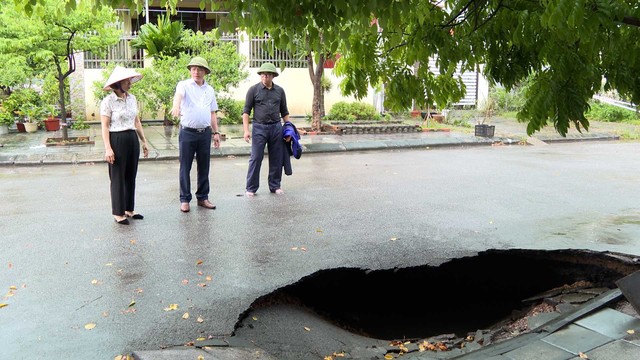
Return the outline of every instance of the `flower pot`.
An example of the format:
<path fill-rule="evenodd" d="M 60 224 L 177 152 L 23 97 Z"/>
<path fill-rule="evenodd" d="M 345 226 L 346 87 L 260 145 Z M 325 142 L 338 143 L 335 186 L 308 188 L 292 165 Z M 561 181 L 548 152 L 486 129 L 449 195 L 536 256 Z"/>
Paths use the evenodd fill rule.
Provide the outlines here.
<path fill-rule="evenodd" d="M 16 129 L 17 127 L 18 132 L 26 132 L 24 124 L 25 123 L 19 122 L 14 123 L 16 124 Z"/>
<path fill-rule="evenodd" d="M 38 124 L 34 122 L 26 122 L 23 124 L 26 131 L 26 132 L 31 133 L 33 133 L 37 131 L 38 129 Z"/>
<path fill-rule="evenodd" d="M 3 135 L 8 134 L 9 130 L 7 125 L 4 124 L 0 124 L 0 135 Z"/>
<path fill-rule="evenodd" d="M 475 126 L 475 136 L 485 137 L 492 138 L 494 135 L 495 129 L 495 125 L 479 124 Z"/>
<path fill-rule="evenodd" d="M 45 128 L 48 131 L 56 131 L 60 129 L 60 119 L 58 118 L 48 118 L 44 120 Z"/>

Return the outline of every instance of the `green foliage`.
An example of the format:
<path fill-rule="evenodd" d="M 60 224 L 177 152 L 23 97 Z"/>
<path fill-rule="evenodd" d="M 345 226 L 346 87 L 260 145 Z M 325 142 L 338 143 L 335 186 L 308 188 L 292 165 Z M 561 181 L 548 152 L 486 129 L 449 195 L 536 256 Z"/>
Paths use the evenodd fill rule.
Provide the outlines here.
<path fill-rule="evenodd" d="M 373 105 L 360 102 L 337 102 L 332 107 L 329 113 L 325 118 L 328 120 L 339 120 L 352 122 L 358 120 L 381 120 L 382 116 L 377 111 Z"/>
<path fill-rule="evenodd" d="M 148 56 L 161 58 L 166 56 L 175 57 L 185 50 L 185 46 L 183 42 L 183 38 L 185 33 L 183 30 L 184 26 L 180 21 L 171 22 L 169 15 L 158 17 L 158 25 L 150 23 L 141 26 L 138 37 L 131 41 L 131 46 L 136 49 L 142 49 L 147 51 Z"/>
<path fill-rule="evenodd" d="M 14 122 L 14 114 L 6 109 L 2 106 L 0 104 L 0 125 L 5 125 L 9 126 L 13 124 Z"/>
<path fill-rule="evenodd" d="M 222 96 L 217 98 L 217 101 L 220 112 L 219 115 L 220 123 L 226 125 L 233 125 L 242 124 L 242 114 L 244 106 L 244 102 L 242 101 L 233 99 L 227 96 Z"/>
<path fill-rule="evenodd" d="M 585 116 L 590 120 L 606 122 L 632 122 L 640 120 L 640 115 L 636 112 L 611 105 L 597 101 L 592 101 L 590 104 L 590 109 Z"/>
<path fill-rule="evenodd" d="M 44 104 L 43 103 L 39 93 L 33 89 L 29 88 L 19 88 L 3 101 L 3 107 L 8 111 L 12 113 L 16 114 L 21 111 L 23 107 L 35 106 L 40 107 Z"/>
<path fill-rule="evenodd" d="M 184 52 L 175 57 L 171 56 L 164 56 L 154 59 L 152 66 L 137 70 L 144 75 L 141 80 L 134 84 L 131 91 L 143 105 L 143 110 L 153 115 L 160 111 L 166 119 L 177 123 L 178 119 L 173 119 L 170 113 L 176 86 L 179 81 L 189 78 L 189 73 L 187 69 L 187 65 L 192 57 L 197 55 L 206 59 L 212 72 L 206 77 L 207 82 L 215 89 L 218 101 L 228 93 L 230 88 L 239 86 L 241 80 L 247 77 L 247 72 L 241 71 L 245 66 L 245 59 L 238 54 L 234 43 L 218 41 L 216 31 L 205 34 L 199 32 L 195 33 L 189 30 L 184 30 L 183 41 L 189 54 Z M 102 99 L 107 93 L 101 90 L 112 70 L 108 68 L 104 73 L 102 81 L 94 82 L 94 94 L 98 95 L 95 99 Z"/>
<path fill-rule="evenodd" d="M 210 4 L 213 10 L 221 9 L 230 11 L 229 31 L 238 26 L 252 33 L 269 32 L 278 48 L 287 50 L 293 47 L 294 34 L 302 34 L 303 42 L 316 55 L 341 53 L 335 70 L 344 77 L 340 87 L 344 92 L 363 99 L 369 88 L 383 82 L 386 88 L 385 107 L 397 111 L 407 109 L 415 102 L 422 104 L 428 99 L 440 108 L 458 101 L 464 94 L 464 85 L 456 73 L 456 67 L 465 70 L 474 70 L 482 66 L 489 81 L 503 85 L 509 90 L 533 74 L 532 82 L 524 92 L 524 101 L 517 118 L 528 123 L 527 130 L 530 135 L 548 125 L 553 125 L 560 134 L 565 135 L 570 126 L 588 129 L 589 123 L 584 114 L 589 108 L 588 100 L 601 88 L 602 78 L 606 80 L 603 91 L 614 89 L 624 98 L 640 104 L 640 45 L 639 8 L 637 0 L 556 0 L 534 1 L 512 0 L 453 0 L 444 2 L 420 0 L 355 0 L 345 1 L 323 0 L 229 0 L 223 1 L 201 0 L 200 7 Z M 121 4 L 140 11 L 143 0 L 89 0 L 89 4 Z M 15 1 L 28 13 L 45 0 Z M 175 9 L 177 0 L 161 0 L 160 5 Z M 435 59 L 437 70 L 429 70 L 424 63 L 431 58 Z M 70 0 L 67 9 L 84 4 L 78 0 Z"/>
<path fill-rule="evenodd" d="M 90 128 L 89 124 L 87 124 L 83 116 L 82 118 L 80 118 L 74 119 L 71 125 L 71 129 L 76 130 L 81 130 L 88 129 Z"/>
<path fill-rule="evenodd" d="M 501 86 L 494 86 L 490 88 L 489 96 L 493 101 L 495 106 L 495 110 L 499 112 L 517 111 L 522 107 L 524 103 L 524 99 L 523 92 L 524 88 L 521 86 L 517 86 L 509 90 Z"/>

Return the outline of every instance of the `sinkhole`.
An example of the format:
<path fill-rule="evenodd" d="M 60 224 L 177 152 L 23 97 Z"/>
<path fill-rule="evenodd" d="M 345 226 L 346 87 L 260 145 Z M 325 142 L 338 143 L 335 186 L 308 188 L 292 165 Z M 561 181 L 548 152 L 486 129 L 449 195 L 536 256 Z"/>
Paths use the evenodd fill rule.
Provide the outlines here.
<path fill-rule="evenodd" d="M 639 259 L 629 255 L 575 250 L 542 251 L 530 250 L 490 250 L 471 257 L 455 259 L 436 267 L 422 266 L 384 270 L 368 270 L 352 268 L 338 268 L 319 271 L 256 300 L 243 316 L 247 316 L 251 309 L 285 303 L 301 305 L 336 325 L 354 333 L 382 340 L 422 338 L 444 334 L 463 336 L 478 329 L 487 329 L 509 317 L 532 306 L 535 301 L 542 301 L 545 292 L 580 282 L 590 288 L 616 288 L 615 281 L 640 269 Z"/>

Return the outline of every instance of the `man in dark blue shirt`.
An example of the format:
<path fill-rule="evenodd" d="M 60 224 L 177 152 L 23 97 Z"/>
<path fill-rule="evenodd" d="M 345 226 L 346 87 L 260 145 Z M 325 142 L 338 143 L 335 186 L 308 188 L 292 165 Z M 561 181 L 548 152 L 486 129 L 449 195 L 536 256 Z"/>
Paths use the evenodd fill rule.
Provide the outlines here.
<path fill-rule="evenodd" d="M 259 187 L 259 175 L 266 145 L 269 158 L 269 164 L 268 185 L 271 193 L 280 194 L 284 193 L 281 186 L 283 163 L 283 152 L 287 150 L 284 145 L 282 123 L 288 121 L 289 117 L 285 93 L 283 88 L 273 83 L 273 78 L 279 76 L 275 67 L 272 63 L 264 63 L 258 71 L 262 81 L 250 87 L 247 93 L 243 113 L 244 140 L 251 143 L 251 152 L 247 177 L 246 196 L 254 196 Z M 252 130 L 249 130 L 249 118 L 253 109 Z"/>

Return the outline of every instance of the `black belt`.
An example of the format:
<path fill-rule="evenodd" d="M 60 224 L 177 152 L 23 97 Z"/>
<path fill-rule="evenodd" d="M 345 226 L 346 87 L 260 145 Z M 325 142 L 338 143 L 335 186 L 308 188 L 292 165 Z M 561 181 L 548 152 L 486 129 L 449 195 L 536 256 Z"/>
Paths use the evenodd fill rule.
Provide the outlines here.
<path fill-rule="evenodd" d="M 256 121 L 256 123 L 263 125 L 272 125 L 280 123 L 280 121 L 270 122 L 264 122 Z"/>
<path fill-rule="evenodd" d="M 181 127 L 182 129 L 191 132 L 199 133 L 203 133 L 206 131 L 212 127 L 210 126 L 208 126 L 204 128 L 193 128 L 182 126 Z"/>

